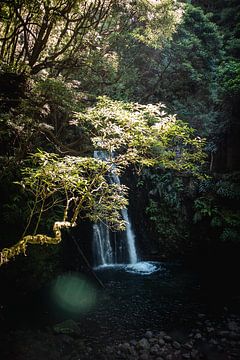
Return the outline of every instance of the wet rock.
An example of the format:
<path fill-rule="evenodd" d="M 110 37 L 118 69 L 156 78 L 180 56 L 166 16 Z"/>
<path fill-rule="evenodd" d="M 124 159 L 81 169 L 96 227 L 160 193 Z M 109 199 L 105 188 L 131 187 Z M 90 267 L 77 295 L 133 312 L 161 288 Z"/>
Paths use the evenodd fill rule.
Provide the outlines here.
<path fill-rule="evenodd" d="M 234 321 L 228 321 L 228 329 L 231 331 L 236 332 L 240 330 L 238 324 Z"/>
<path fill-rule="evenodd" d="M 218 341 L 212 338 L 209 340 L 209 342 L 210 344 L 215 346 L 218 345 Z"/>
<path fill-rule="evenodd" d="M 114 350 L 111 346 L 107 346 L 106 348 L 106 352 L 107 354 L 111 354 L 115 351 Z"/>
<path fill-rule="evenodd" d="M 228 336 L 230 332 L 225 330 L 221 331 L 219 331 L 218 334 L 219 336 L 224 337 L 228 337 Z"/>
<path fill-rule="evenodd" d="M 150 345 L 147 339 L 146 338 L 142 338 L 137 344 L 137 347 L 144 350 L 148 350 L 150 349 Z"/>
<path fill-rule="evenodd" d="M 172 337 L 170 336 L 166 335 L 162 338 L 167 342 L 171 342 L 172 341 Z"/>
<path fill-rule="evenodd" d="M 194 338 L 197 340 L 201 340 L 202 338 L 201 332 L 200 334 L 199 332 L 195 334 Z"/>
<path fill-rule="evenodd" d="M 128 343 L 122 343 L 124 344 L 120 344 L 119 347 L 120 350 L 125 353 L 130 353 L 131 351 L 131 345 Z"/>
<path fill-rule="evenodd" d="M 208 333 L 211 333 L 215 331 L 216 330 L 212 327 L 207 327 L 206 329 Z"/>
<path fill-rule="evenodd" d="M 234 340 L 239 340 L 240 338 L 240 334 L 237 333 L 233 331 L 232 330 L 229 334 L 229 339 Z"/>
<path fill-rule="evenodd" d="M 58 337 L 59 340 L 64 344 L 65 344 L 69 345 L 74 343 L 74 340 L 71 336 L 63 334 L 59 334 Z"/>
<path fill-rule="evenodd" d="M 137 341 L 135 340 L 131 340 L 130 343 L 132 346 L 136 346 L 137 345 Z"/>
<path fill-rule="evenodd" d="M 191 355 L 188 353 L 183 353 L 182 356 L 182 358 L 187 360 L 190 359 L 191 359 Z"/>
<path fill-rule="evenodd" d="M 172 345 L 175 349 L 179 350 L 181 348 L 181 344 L 179 342 L 175 341 L 174 341 Z"/>
<path fill-rule="evenodd" d="M 139 356 L 139 360 L 149 360 L 149 354 L 146 352 L 143 353 Z"/>
<path fill-rule="evenodd" d="M 155 344 L 158 343 L 158 339 L 154 337 L 150 339 L 149 340 L 150 345 L 151 344 Z"/>
<path fill-rule="evenodd" d="M 154 355 L 158 355 L 160 353 L 160 349 L 161 350 L 159 345 L 157 344 L 155 344 L 155 345 L 151 347 L 150 352 L 150 353 Z"/>
<path fill-rule="evenodd" d="M 79 336 L 81 332 L 79 327 L 75 321 L 71 320 L 67 320 L 65 321 L 60 323 L 53 326 L 53 329 L 55 333 L 60 334 L 65 334 L 73 336 Z"/>
<path fill-rule="evenodd" d="M 193 344 L 190 342 L 188 342 L 183 345 L 184 349 L 189 350 L 191 350 L 193 348 Z"/>
<path fill-rule="evenodd" d="M 203 319 L 207 316 L 205 314 L 201 313 L 199 313 L 198 316 L 199 319 Z"/>
<path fill-rule="evenodd" d="M 158 341 L 158 343 L 161 347 L 165 345 L 165 340 L 160 338 Z"/>
<path fill-rule="evenodd" d="M 152 331 L 148 331 L 145 333 L 145 337 L 149 339 L 153 337 L 153 335 Z"/>
<path fill-rule="evenodd" d="M 199 354 L 198 350 L 194 349 L 195 350 L 192 350 L 190 354 L 192 359 L 194 360 L 198 360 L 199 358 Z"/>
<path fill-rule="evenodd" d="M 158 335 L 158 337 L 163 338 L 166 334 L 166 332 L 164 331 L 160 331 Z"/>

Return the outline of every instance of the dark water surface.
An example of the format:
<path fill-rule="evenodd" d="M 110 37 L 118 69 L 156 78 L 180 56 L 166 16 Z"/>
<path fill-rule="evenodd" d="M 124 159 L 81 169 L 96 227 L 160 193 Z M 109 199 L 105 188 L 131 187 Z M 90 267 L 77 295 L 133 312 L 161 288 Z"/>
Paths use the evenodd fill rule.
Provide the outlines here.
<path fill-rule="evenodd" d="M 160 330 L 173 331 L 191 326 L 199 313 L 206 313 L 218 316 L 224 306 L 220 298 L 206 297 L 201 288 L 199 276 L 195 273 L 190 271 L 180 264 L 172 263 L 156 263 L 158 271 L 148 275 L 126 271 L 124 267 L 104 268 L 96 270 L 97 275 L 104 285 L 105 289 L 101 289 L 89 278 L 75 273 L 62 276 L 41 293 L 36 294 L 32 298 L 28 297 L 22 300 L 13 299 L 11 304 L 6 308 L 5 317 L 7 325 L 10 329 L 14 327 L 21 329 L 42 328 L 56 324 L 67 319 L 74 319 L 78 324 L 81 330 L 81 335 L 93 345 L 98 343 L 110 344 L 115 341 L 119 341 L 133 337 L 142 336 L 146 330 Z M 63 298 L 60 291 L 56 294 L 56 284 L 61 285 L 63 280 Z M 74 303 L 69 307 L 66 300 L 75 298 Z"/>

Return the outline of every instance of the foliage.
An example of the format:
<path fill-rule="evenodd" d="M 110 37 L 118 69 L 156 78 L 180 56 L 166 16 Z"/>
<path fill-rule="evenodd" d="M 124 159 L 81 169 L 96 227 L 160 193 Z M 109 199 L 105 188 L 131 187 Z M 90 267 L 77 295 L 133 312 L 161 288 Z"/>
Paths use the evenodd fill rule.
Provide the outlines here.
<path fill-rule="evenodd" d="M 43 69 L 51 69 L 52 73 L 58 73 L 64 69 L 79 67 L 84 65 L 86 55 L 91 48 L 101 47 L 102 39 L 106 39 L 110 34 L 116 31 L 122 33 L 124 29 L 134 29 L 133 35 L 148 43 L 155 42 L 161 37 L 168 37 L 174 29 L 179 17 L 175 15 L 176 6 L 174 0 L 166 0 L 159 2 L 151 2 L 143 0 L 137 2 L 112 0 L 90 0 L 86 1 L 78 0 L 55 0 L 31 1 L 25 0 L 15 1 L 2 1 L 0 7 L 0 16 L 1 26 L 0 37 L 1 67 L 8 71 L 37 73 Z M 163 28 L 158 28 L 161 21 Z"/>
<path fill-rule="evenodd" d="M 160 103 L 155 105 L 150 104 L 144 105 L 137 103 L 128 103 L 120 101 L 114 101 L 106 97 L 100 97 L 98 102 L 95 107 L 90 107 L 84 112 L 76 114 L 77 123 L 88 132 L 90 132 L 92 144 L 95 149 L 107 151 L 110 154 L 116 153 L 114 160 L 115 164 L 121 167 L 122 161 L 126 166 L 126 162 L 133 162 L 142 165 L 162 165 L 163 167 L 176 169 L 180 171 L 189 171 L 200 176 L 199 169 L 199 165 L 203 164 L 205 156 L 203 149 L 205 140 L 194 136 L 194 130 L 182 121 L 176 119 L 176 115 L 168 115 L 165 109 L 165 105 Z"/>
<path fill-rule="evenodd" d="M 222 87 L 222 91 L 225 96 L 233 98 L 235 96 L 240 94 L 240 62 L 236 60 L 231 60 L 229 61 L 220 65 L 219 69 L 219 73 L 220 83 Z"/>
<path fill-rule="evenodd" d="M 88 157 L 65 156 L 63 157 L 43 151 L 39 151 L 31 156 L 30 166 L 26 167 L 22 170 L 23 178 L 21 183 L 31 194 L 34 203 L 21 241 L 12 250 L 4 249 L 2 253 L 2 262 L 26 249 L 27 242 L 35 243 L 58 243 L 61 239 L 61 228 L 75 226 L 78 219 L 87 218 L 92 221 L 105 221 L 115 229 L 123 229 L 124 221 L 120 218 L 119 210 L 126 206 L 126 188 L 122 185 L 108 182 L 107 176 L 110 172 L 117 173 L 131 163 L 147 166 L 160 165 L 164 167 L 190 172 L 201 177 L 199 166 L 204 162 L 203 141 L 199 138 L 194 136 L 193 130 L 174 116 L 168 115 L 164 110 L 164 105 L 144 105 L 114 101 L 102 96 L 95 106 L 75 114 L 74 124 L 89 134 L 93 149 L 104 151 L 107 155 L 104 160 Z M 55 233 L 54 239 L 44 235 L 36 235 L 37 231 L 42 220 L 46 217 L 49 210 L 57 208 L 62 214 L 60 219 L 54 220 L 53 229 Z M 26 235 L 29 231 L 34 235 Z"/>
<path fill-rule="evenodd" d="M 146 214 L 149 218 L 150 222 L 150 230 L 153 234 L 154 237 L 162 254 L 174 255 L 174 253 L 181 254 L 183 250 L 186 250 L 187 243 L 189 243 L 189 220 L 186 206 L 187 192 L 187 188 L 183 178 L 172 171 L 166 171 L 150 169 L 142 174 L 143 182 L 147 188 L 149 195 L 147 206 L 145 210 Z"/>
<path fill-rule="evenodd" d="M 118 64 L 115 79 L 110 79 L 101 90 L 112 97 L 120 99 L 131 99 L 143 103 L 163 101 L 171 110 L 178 113 L 180 117 L 185 119 L 205 136 L 210 132 L 209 125 L 217 117 L 216 105 L 218 98 L 216 78 L 217 78 L 217 67 L 222 55 L 222 37 L 217 27 L 208 15 L 198 8 L 186 3 L 180 23 L 173 34 L 171 41 L 165 41 L 161 49 L 157 49 L 135 41 L 130 36 L 124 41 L 113 42 L 112 49 Z"/>
<path fill-rule="evenodd" d="M 212 181 L 202 188 L 203 196 L 202 196 L 195 200 L 195 207 L 194 222 L 200 222 L 206 220 L 209 222 L 210 226 L 216 230 L 220 239 L 221 240 L 230 242 L 239 241 L 240 227 L 240 213 L 238 209 L 238 203 L 240 196 L 240 181 L 239 173 L 235 173 L 231 174 L 227 174 L 218 179 Z"/>

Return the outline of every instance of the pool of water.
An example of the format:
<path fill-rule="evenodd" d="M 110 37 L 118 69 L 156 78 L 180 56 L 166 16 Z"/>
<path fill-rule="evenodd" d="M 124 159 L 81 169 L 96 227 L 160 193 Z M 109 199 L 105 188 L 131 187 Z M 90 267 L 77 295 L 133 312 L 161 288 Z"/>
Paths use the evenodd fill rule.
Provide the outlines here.
<path fill-rule="evenodd" d="M 61 275 L 56 279 L 45 289 L 32 297 L 28 296 L 24 299 L 13 299 L 12 303 L 6 308 L 5 317 L 8 328 L 16 327 L 25 329 L 50 327 L 67 319 L 74 319 L 79 325 L 82 335 L 92 346 L 104 343 L 109 344 L 126 339 L 140 337 L 148 330 L 159 330 L 173 331 L 190 327 L 196 320 L 199 313 L 212 313 L 217 310 L 220 301 L 215 299 L 212 303 L 208 298 L 203 296 L 199 276 L 194 272 L 177 263 L 141 262 L 133 265 L 103 266 L 95 269 L 96 275 L 105 287 L 101 289 L 92 277 L 77 273 L 69 273 Z"/>
<path fill-rule="evenodd" d="M 200 304 L 199 280 L 196 274 L 191 273 L 178 264 L 150 262 L 144 262 L 133 265 L 104 266 L 95 270 L 96 274 L 103 283 L 105 288 L 101 290 L 88 282 L 85 278 L 80 277 L 78 286 L 77 274 L 71 274 L 66 277 L 62 278 L 62 283 L 58 281 L 59 290 L 56 294 L 56 282 L 53 286 L 54 291 L 50 290 L 48 301 L 50 318 L 54 322 L 73 317 L 79 324 L 84 336 L 93 342 L 103 340 L 110 343 L 116 339 L 120 340 L 137 334 L 142 335 L 147 329 L 156 330 L 162 329 L 170 330 L 177 326 L 185 326 L 199 311 L 205 311 L 204 306 Z M 79 308 L 72 305 L 72 299 L 81 295 L 86 297 L 82 302 L 84 306 Z M 62 301 L 61 297 L 61 288 L 64 294 Z M 79 285 L 82 291 L 77 291 Z M 73 286 L 71 277 L 74 277 Z"/>

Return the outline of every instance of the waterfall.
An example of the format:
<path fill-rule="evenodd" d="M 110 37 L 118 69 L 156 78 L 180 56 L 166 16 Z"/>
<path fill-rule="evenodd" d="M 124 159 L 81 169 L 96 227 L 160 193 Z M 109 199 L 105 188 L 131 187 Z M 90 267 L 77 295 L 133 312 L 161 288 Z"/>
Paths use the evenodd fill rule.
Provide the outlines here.
<path fill-rule="evenodd" d="M 137 262 L 137 254 L 135 242 L 135 235 L 132 229 L 131 222 L 130 222 L 127 209 L 122 209 L 121 211 L 123 219 L 125 220 L 126 224 L 126 236 L 128 249 L 129 257 L 129 263 L 133 264 Z"/>
<path fill-rule="evenodd" d="M 118 234 L 110 231 L 107 225 L 101 222 L 98 222 L 93 225 L 93 249 L 94 261 L 96 266 L 101 265 L 109 265 L 122 263 L 129 264 L 133 264 L 137 263 L 138 259 L 136 247 L 135 242 L 135 237 L 129 217 L 127 209 L 122 209 L 121 212 L 123 220 L 126 222 L 126 230 L 122 233 Z M 112 183 L 120 184 L 120 180 L 118 175 L 114 171 L 109 174 L 109 181 Z M 100 151 L 94 151 L 94 157 L 101 159 L 106 161 L 108 159 L 105 153 Z"/>

